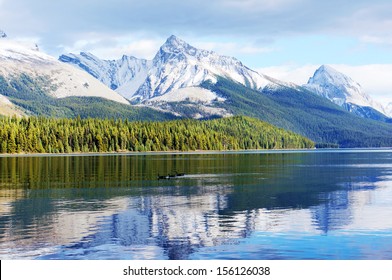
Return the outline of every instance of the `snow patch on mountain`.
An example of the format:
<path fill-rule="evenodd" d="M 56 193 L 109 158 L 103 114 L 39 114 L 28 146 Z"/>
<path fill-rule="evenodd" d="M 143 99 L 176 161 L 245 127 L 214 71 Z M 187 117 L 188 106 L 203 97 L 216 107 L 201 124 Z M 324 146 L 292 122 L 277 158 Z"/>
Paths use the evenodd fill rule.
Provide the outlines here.
<path fill-rule="evenodd" d="M 143 105 L 163 111 L 173 113 L 180 117 L 189 117 L 197 119 L 214 116 L 218 116 L 227 117 L 233 115 L 225 109 L 220 107 L 220 103 L 225 101 L 226 99 L 209 90 L 199 87 L 188 87 L 186 88 L 182 88 L 168 92 L 167 94 L 154 97 L 144 102 Z M 193 114 L 185 114 L 182 112 L 177 112 L 176 103 L 182 102 L 182 107 L 186 107 Z"/>
<path fill-rule="evenodd" d="M 328 99 L 338 105 L 344 107 L 350 111 L 350 108 L 365 107 L 370 107 L 385 115 L 386 115 L 386 112 L 382 105 L 373 100 L 369 95 L 365 93 L 359 83 L 355 82 L 349 77 L 326 65 L 323 65 L 317 69 L 313 76 L 309 79 L 308 83 L 304 87 L 317 94 Z"/>
<path fill-rule="evenodd" d="M 175 90 L 171 91 L 164 96 L 160 95 L 149 100 L 148 103 L 155 102 L 180 102 L 184 101 L 193 102 L 197 102 L 210 103 L 214 101 L 222 102 L 227 99 L 220 97 L 215 93 L 206 89 L 198 87 L 189 87 L 187 88 L 182 88 Z"/>
<path fill-rule="evenodd" d="M 47 77 L 50 81 L 50 85 L 46 85 L 50 90 L 49 94 L 54 97 L 61 98 L 72 96 L 100 97 L 125 104 L 129 104 L 127 100 L 117 93 L 111 90 L 84 71 L 79 70 L 72 66 L 61 62 L 50 56 L 39 51 L 37 45 L 31 46 L 10 40 L 4 38 L 0 45 L 0 75 L 7 78 L 17 77 L 22 74 L 26 74 L 32 77 Z"/>

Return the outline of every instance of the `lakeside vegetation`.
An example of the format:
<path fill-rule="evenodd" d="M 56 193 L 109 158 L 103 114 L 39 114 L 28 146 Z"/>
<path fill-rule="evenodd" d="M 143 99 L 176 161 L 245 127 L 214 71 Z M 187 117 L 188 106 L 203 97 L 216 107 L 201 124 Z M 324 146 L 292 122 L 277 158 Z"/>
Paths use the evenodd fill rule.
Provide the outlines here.
<path fill-rule="evenodd" d="M 0 153 L 64 153 L 87 152 L 166 151 L 217 150 L 279 149 L 290 149 L 313 148 L 315 144 L 310 140 L 300 135 L 278 128 L 259 120 L 249 117 L 237 116 L 235 117 L 203 121 L 186 119 L 161 122 L 151 122 L 131 121 L 119 119 L 99 119 L 91 118 L 83 119 L 79 117 L 72 119 L 60 119 L 41 117 L 18 118 L 14 117 L 0 117 Z"/>

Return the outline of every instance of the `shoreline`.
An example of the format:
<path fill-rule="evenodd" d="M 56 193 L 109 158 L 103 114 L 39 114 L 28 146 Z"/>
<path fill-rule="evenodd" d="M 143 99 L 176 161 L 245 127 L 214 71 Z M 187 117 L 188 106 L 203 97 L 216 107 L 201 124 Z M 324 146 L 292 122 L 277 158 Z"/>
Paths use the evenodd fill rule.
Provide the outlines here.
<path fill-rule="evenodd" d="M 392 147 L 381 147 L 377 148 L 323 148 L 319 149 L 315 148 L 307 149 L 269 149 L 259 150 L 255 149 L 249 150 L 206 150 L 184 151 L 156 151 L 134 152 L 130 151 L 112 152 L 84 152 L 62 153 L 28 153 L 8 154 L 6 153 L 0 154 L 0 158 L 13 157 L 61 157 L 88 156 L 134 156 L 157 155 L 188 155 L 219 154 L 259 154 L 294 153 L 307 153 L 316 152 L 321 153 L 325 152 L 336 153 L 353 152 L 351 151 L 360 152 L 383 152 L 392 151 Z"/>

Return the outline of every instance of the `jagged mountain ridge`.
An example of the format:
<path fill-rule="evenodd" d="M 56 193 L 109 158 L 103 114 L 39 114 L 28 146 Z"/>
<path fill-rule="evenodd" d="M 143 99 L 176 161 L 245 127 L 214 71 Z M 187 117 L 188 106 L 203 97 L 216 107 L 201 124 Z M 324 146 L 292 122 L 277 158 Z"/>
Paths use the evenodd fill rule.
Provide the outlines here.
<path fill-rule="evenodd" d="M 172 34 L 161 47 L 151 62 L 149 61 L 133 58 L 131 64 L 129 64 L 129 69 L 137 69 L 130 72 L 136 73 L 125 77 L 123 74 L 124 79 L 112 79 L 119 76 L 120 68 L 118 67 L 119 61 L 100 60 L 91 54 L 81 53 L 78 55 L 72 54 L 62 55 L 59 59 L 64 62 L 73 64 L 80 68 L 85 70 L 121 94 L 128 99 L 138 103 L 144 102 L 171 92 L 185 88 L 190 88 L 199 87 L 203 82 L 208 81 L 216 82 L 218 77 L 223 77 L 233 80 L 253 89 L 261 90 L 268 85 L 277 86 L 281 85 L 288 86 L 289 84 L 279 81 L 265 75 L 257 73 L 244 65 L 236 58 L 220 55 L 212 51 L 202 50 L 195 48 Z M 190 97 L 185 95 L 184 99 Z M 159 99 L 163 101 L 164 97 Z"/>
<path fill-rule="evenodd" d="M 194 115 L 191 117 L 208 117 L 214 114 L 226 116 L 231 114 L 222 109 L 219 102 L 214 101 L 224 102 L 225 99 L 213 92 L 208 92 L 200 87 L 206 80 L 215 83 L 219 77 L 230 79 L 247 87 L 261 92 L 275 90 L 281 87 L 287 87 L 297 90 L 301 90 L 297 85 L 280 81 L 259 73 L 247 67 L 235 58 L 220 55 L 212 51 L 197 49 L 172 34 L 165 42 L 151 61 L 128 56 L 124 56 L 118 60 L 102 60 L 89 53 L 71 54 L 59 56 L 60 61 L 72 64 L 86 71 L 135 104 L 142 104 L 158 109 L 184 115 L 170 105 L 174 102 L 187 102 L 188 109 L 193 110 L 196 103 L 203 107 L 203 112 Z M 323 65 L 316 71 L 314 75 L 304 87 L 361 117 L 379 120 L 386 120 L 388 113 L 384 107 L 376 102 L 362 90 L 361 86 L 350 78 L 329 66 Z"/>
<path fill-rule="evenodd" d="M 374 101 L 369 95 L 365 93 L 360 84 L 356 82 L 346 75 L 327 65 L 323 65 L 318 68 L 308 82 L 304 87 L 309 90 L 327 99 L 349 111 L 363 118 L 376 119 L 381 119 L 387 116 L 388 114 L 384 107 L 380 104 Z"/>
<path fill-rule="evenodd" d="M 200 50 L 192 46 L 175 36 L 171 36 L 159 50 L 153 60 L 153 65 L 149 72 L 145 82 L 137 91 L 134 95 L 143 100 L 150 99 L 157 96 L 163 95 L 171 91 L 183 88 L 199 86 L 206 81 L 216 82 L 218 76 L 224 77 L 233 80 L 253 89 L 261 89 L 273 81 L 268 77 L 260 74 L 243 65 L 240 61 L 234 58 L 220 55 L 212 51 Z"/>
<path fill-rule="evenodd" d="M 147 75 L 147 72 L 150 67 L 152 62 L 144 59 L 140 59 L 130 56 L 123 55 L 122 59 L 116 60 L 102 60 L 90 53 L 81 52 L 79 55 L 72 54 L 62 55 L 59 58 L 60 61 L 73 65 L 87 72 L 100 81 L 112 89 L 117 91 L 125 97 L 130 98 L 128 92 L 136 91 L 141 83 L 136 81 L 143 81 Z"/>

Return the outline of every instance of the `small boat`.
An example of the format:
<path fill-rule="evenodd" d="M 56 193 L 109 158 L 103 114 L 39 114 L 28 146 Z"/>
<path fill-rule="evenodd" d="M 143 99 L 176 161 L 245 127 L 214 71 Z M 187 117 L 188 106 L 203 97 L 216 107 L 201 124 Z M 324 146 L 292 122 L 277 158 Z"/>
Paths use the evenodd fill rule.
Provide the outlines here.
<path fill-rule="evenodd" d="M 168 176 L 170 175 L 164 175 L 162 176 L 158 174 L 158 180 L 167 179 L 171 178 Z"/>

